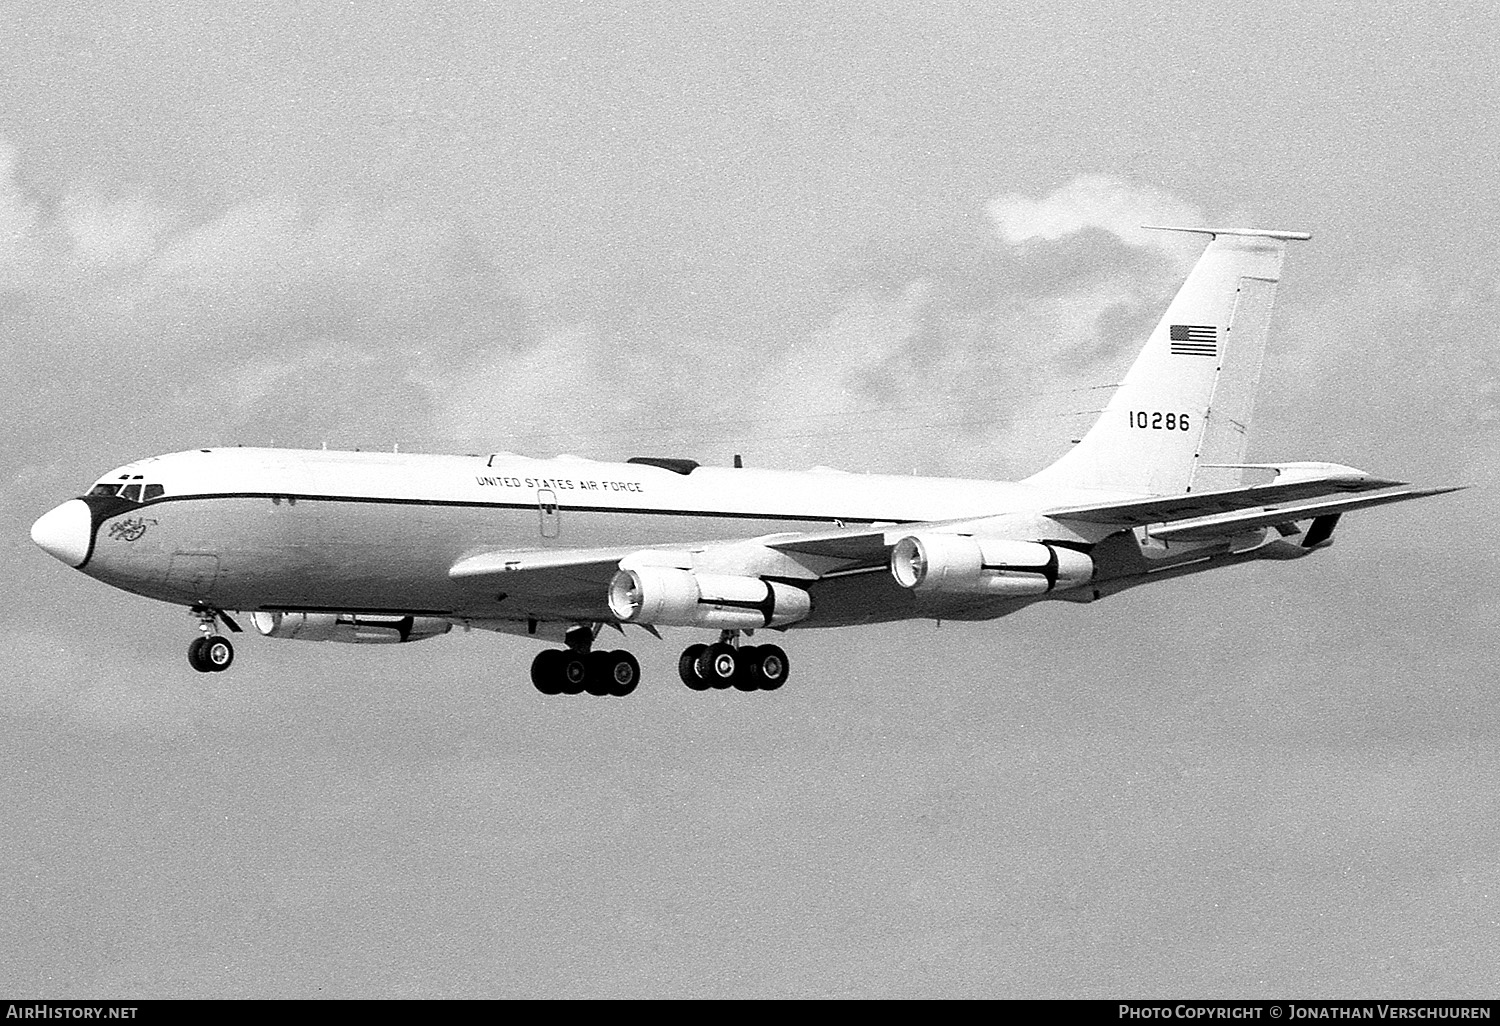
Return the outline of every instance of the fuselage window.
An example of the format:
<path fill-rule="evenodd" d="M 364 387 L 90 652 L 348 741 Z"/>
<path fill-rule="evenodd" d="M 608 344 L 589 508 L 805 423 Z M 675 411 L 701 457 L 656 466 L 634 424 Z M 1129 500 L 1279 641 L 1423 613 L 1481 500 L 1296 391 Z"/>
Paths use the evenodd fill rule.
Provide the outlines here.
<path fill-rule="evenodd" d="M 125 486 L 120 493 L 120 497 L 133 502 L 139 502 L 141 495 L 142 485 L 138 483 L 132 483 Z"/>
<path fill-rule="evenodd" d="M 158 484 L 147 484 L 144 489 L 143 494 L 143 501 L 149 501 L 164 495 L 164 487 Z"/>
<path fill-rule="evenodd" d="M 101 483 L 94 486 L 88 494 L 99 496 L 112 496 L 117 495 L 121 487 L 119 484 L 105 484 Z"/>

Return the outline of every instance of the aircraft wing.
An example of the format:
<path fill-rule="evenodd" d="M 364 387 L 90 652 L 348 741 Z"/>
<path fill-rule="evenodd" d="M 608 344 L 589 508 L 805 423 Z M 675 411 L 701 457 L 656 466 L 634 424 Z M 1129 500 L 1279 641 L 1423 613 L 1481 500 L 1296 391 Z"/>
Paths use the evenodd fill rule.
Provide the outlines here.
<path fill-rule="evenodd" d="M 1126 527 L 1209 517 L 1335 494 L 1360 493 L 1400 487 L 1406 483 L 1373 477 L 1338 475 L 1304 479 L 1291 482 L 1069 507 L 1054 508 L 1042 511 L 1042 515 L 1055 520 L 1077 521 Z"/>
<path fill-rule="evenodd" d="M 893 544 L 915 531 L 973 528 L 986 518 L 970 517 L 957 520 L 865 525 L 670 546 L 657 550 L 627 547 L 498 551 L 472 555 L 451 566 L 450 579 L 517 616 L 613 620 L 607 605 L 608 588 L 622 561 L 686 567 L 684 549 L 700 554 L 718 548 L 735 549 L 731 561 L 746 560 L 742 573 L 759 576 L 771 568 L 768 560 L 793 558 L 797 576 L 812 581 L 825 575 L 879 567 L 888 562 Z M 1341 514 L 1348 511 L 1449 492 L 1454 488 L 1420 489 L 1373 477 L 1335 476 L 1260 486 L 1042 510 L 1039 516 L 1125 528 L 1153 524 L 1152 536 L 1161 539 L 1214 539 L 1255 528 Z"/>
<path fill-rule="evenodd" d="M 718 547 L 746 547 L 745 556 L 756 563 L 756 553 L 773 558 L 780 554 L 815 556 L 811 570 L 804 561 L 795 566 L 812 581 L 826 572 L 881 565 L 887 560 L 891 546 L 903 532 L 897 525 L 887 528 L 865 526 L 773 535 L 760 538 L 711 541 L 689 545 L 679 544 L 655 550 L 634 546 L 625 547 L 496 551 L 477 554 L 458 561 L 448 571 L 449 578 L 475 595 L 485 605 L 498 601 L 500 610 L 514 615 L 605 620 L 613 619 L 606 602 L 610 582 L 626 557 L 634 557 L 633 564 L 688 565 L 677 561 L 686 550 L 700 552 Z M 745 571 L 753 574 L 763 572 L 762 567 Z"/>
<path fill-rule="evenodd" d="M 1225 537 L 1245 530 L 1295 522 L 1395 502 L 1447 493 L 1459 489 L 1451 487 L 1426 489 L 1405 488 L 1368 495 L 1327 499 L 1314 502 L 1247 510 L 1186 521 L 1152 529 L 1152 537 L 1161 540 L 1211 540 Z"/>
<path fill-rule="evenodd" d="M 650 551 L 639 546 L 626 547 L 500 551 L 477 554 L 459 561 L 449 569 L 449 578 L 460 584 L 529 599 L 555 599 L 585 593 L 592 599 L 601 595 L 626 557 Z M 709 541 L 697 544 L 668 546 L 661 549 L 663 563 L 673 563 L 672 554 L 688 549 L 701 550 L 718 546 L 761 545 L 767 550 L 825 557 L 842 569 L 859 565 L 884 563 L 895 540 L 906 532 L 898 524 L 887 527 L 855 527 L 783 534 L 751 539 Z"/>
<path fill-rule="evenodd" d="M 840 528 L 816 532 L 805 532 L 761 539 L 768 548 L 783 552 L 825 557 L 854 565 L 885 560 L 895 539 L 890 535 L 901 536 L 910 532 L 913 524 L 893 525 L 886 527 L 868 527 Z"/>

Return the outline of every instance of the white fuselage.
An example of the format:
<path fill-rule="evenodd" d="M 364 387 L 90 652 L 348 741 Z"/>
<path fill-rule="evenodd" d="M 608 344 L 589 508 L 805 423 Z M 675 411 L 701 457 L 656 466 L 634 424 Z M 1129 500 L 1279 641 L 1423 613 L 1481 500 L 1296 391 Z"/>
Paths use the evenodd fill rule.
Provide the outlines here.
<path fill-rule="evenodd" d="M 100 483 L 134 480 L 160 487 L 161 495 L 137 505 L 95 498 L 88 550 L 79 569 L 109 584 L 162 601 L 237 610 L 313 610 L 427 615 L 490 622 L 522 616 L 497 596 L 456 585 L 448 572 L 458 561 L 485 552 L 608 547 L 658 548 L 863 525 L 926 522 L 1034 511 L 1065 502 L 1099 501 L 1110 494 L 975 480 L 701 467 L 686 473 L 642 463 L 609 463 L 569 457 L 541 460 L 506 454 L 467 456 L 236 448 L 183 452 L 142 460 L 110 472 Z M 825 626 L 951 613 L 924 605 L 881 572 L 817 582 L 824 598 L 803 626 Z M 967 602 L 969 616 L 997 616 L 1015 604 Z M 601 588 L 596 618 L 610 619 Z"/>

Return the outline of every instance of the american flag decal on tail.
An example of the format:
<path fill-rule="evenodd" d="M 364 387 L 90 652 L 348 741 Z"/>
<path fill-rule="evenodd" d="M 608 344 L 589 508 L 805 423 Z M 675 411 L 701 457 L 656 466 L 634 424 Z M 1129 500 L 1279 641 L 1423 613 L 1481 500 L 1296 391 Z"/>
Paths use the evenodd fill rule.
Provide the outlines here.
<path fill-rule="evenodd" d="M 1217 328 L 1213 326 L 1187 325 L 1170 325 L 1169 349 L 1170 355 L 1217 357 Z"/>

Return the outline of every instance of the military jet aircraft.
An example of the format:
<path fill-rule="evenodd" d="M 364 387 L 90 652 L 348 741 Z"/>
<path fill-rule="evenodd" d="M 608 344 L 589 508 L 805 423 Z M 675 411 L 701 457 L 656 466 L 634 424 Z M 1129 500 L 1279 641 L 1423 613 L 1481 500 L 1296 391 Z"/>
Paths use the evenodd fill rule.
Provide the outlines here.
<path fill-rule="evenodd" d="M 1245 449 L 1273 300 L 1288 243 L 1311 235 L 1282 230 L 1166 228 L 1207 235 L 1208 245 L 1095 424 L 1060 460 L 1020 482 L 701 466 L 691 459 L 648 456 L 615 463 L 568 457 L 535 459 L 504 452 L 473 456 L 215 447 L 146 458 L 109 471 L 85 493 L 40 516 L 31 530 L 35 543 L 69 566 L 114 587 L 190 609 L 201 631 L 187 651 L 192 668 L 211 673 L 230 667 L 239 613 L 268 638 L 365 643 L 411 642 L 440 636 L 456 625 L 533 637 L 549 643 L 533 660 L 530 679 L 543 694 L 626 695 L 642 676 L 634 655 L 601 644 L 601 629 L 689 627 L 712 633 L 682 650 L 678 673 L 688 688 L 775 691 L 789 678 L 790 658 L 763 634 L 912 619 L 988 620 L 1046 601 L 1094 602 L 1136 586 L 1253 561 L 1299 559 L 1327 546 L 1343 513 L 1450 490 L 1413 487 L 1328 461 L 1245 463 Z"/>

